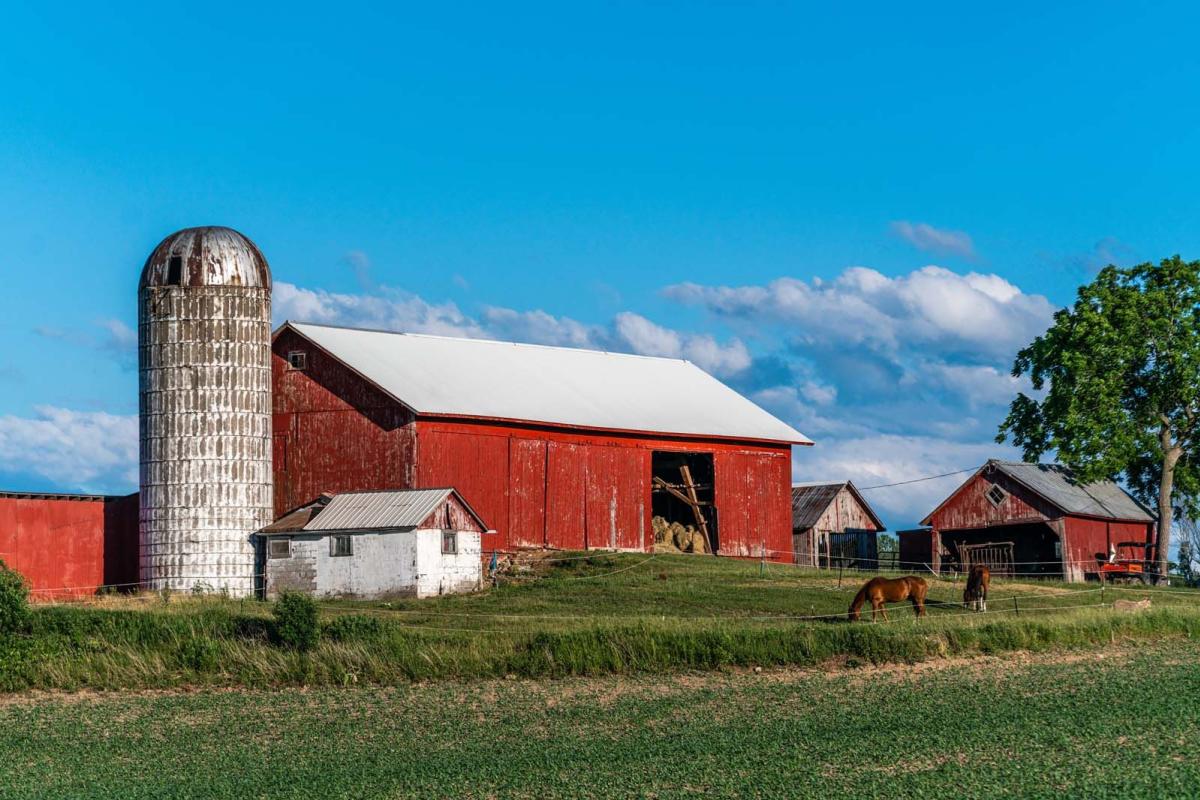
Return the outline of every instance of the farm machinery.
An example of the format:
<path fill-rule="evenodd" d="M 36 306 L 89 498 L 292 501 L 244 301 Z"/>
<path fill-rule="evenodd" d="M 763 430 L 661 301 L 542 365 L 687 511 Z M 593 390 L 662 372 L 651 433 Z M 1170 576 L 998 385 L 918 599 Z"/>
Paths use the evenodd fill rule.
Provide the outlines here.
<path fill-rule="evenodd" d="M 1151 584 L 1152 565 L 1147 556 L 1149 546 L 1144 542 L 1133 541 L 1129 542 L 1119 542 L 1111 546 L 1108 560 L 1100 562 L 1099 577 L 1100 581 L 1135 582 L 1145 584 Z"/>

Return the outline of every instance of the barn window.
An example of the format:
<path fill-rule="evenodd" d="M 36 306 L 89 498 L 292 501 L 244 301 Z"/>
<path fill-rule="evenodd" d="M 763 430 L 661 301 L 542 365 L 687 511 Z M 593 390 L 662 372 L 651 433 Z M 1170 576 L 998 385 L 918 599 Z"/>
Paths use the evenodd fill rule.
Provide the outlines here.
<path fill-rule="evenodd" d="M 272 559 L 283 558 L 291 558 L 291 541 L 287 538 L 275 538 L 268 541 L 268 557 Z"/>
<path fill-rule="evenodd" d="M 167 285 L 180 285 L 182 281 L 182 257 L 178 255 L 173 255 L 169 257 L 168 266 L 168 272 L 166 282 Z"/>
<path fill-rule="evenodd" d="M 1004 502 L 1008 495 L 1008 494 L 1004 489 L 997 485 L 992 485 L 988 490 L 986 494 L 987 499 L 995 506 L 998 507 Z"/>
<path fill-rule="evenodd" d="M 294 370 L 302 370 L 306 369 L 306 353 L 302 351 L 293 351 L 288 353 L 287 357 L 289 369 Z"/>
<path fill-rule="evenodd" d="M 348 535 L 337 535 L 330 538 L 330 553 L 331 557 L 346 557 L 352 555 L 352 537 Z"/>
<path fill-rule="evenodd" d="M 453 531 L 442 531 L 442 543 L 441 550 L 442 554 L 447 554 L 452 555 L 457 554 L 457 532 Z"/>

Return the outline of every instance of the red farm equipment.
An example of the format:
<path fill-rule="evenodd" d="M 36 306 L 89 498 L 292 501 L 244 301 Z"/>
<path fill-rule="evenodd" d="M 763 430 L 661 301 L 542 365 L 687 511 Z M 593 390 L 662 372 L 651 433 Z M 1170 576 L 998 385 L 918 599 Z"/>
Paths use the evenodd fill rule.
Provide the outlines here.
<path fill-rule="evenodd" d="M 1152 565 L 1147 557 L 1148 545 L 1144 542 L 1131 541 L 1133 542 L 1118 542 L 1112 547 L 1107 561 L 1102 561 L 1099 568 L 1099 579 L 1103 581 L 1110 580 L 1151 584 Z"/>

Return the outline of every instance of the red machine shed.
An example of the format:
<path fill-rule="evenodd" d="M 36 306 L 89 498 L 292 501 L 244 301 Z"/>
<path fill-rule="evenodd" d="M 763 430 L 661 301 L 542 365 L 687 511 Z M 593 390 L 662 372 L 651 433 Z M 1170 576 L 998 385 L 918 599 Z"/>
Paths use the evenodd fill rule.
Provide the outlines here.
<path fill-rule="evenodd" d="M 654 478 L 679 486 L 682 467 L 688 468 L 720 554 L 785 558 L 791 547 L 791 446 L 811 441 L 686 361 L 561 348 L 286 323 L 276 332 L 273 347 L 275 504 L 278 517 L 324 493 L 453 486 L 497 529 L 483 541 L 485 549 L 538 548 L 652 550 L 651 515 L 682 514 L 676 498 L 655 489 Z"/>
<path fill-rule="evenodd" d="M 1085 484 L 1076 480 L 1068 468 L 1055 464 L 1034 464 L 991 460 L 941 503 L 921 524 L 930 526 L 930 554 L 935 571 L 951 562 L 960 568 L 968 563 L 988 563 L 994 571 L 1060 577 L 1074 582 L 1098 573 L 1101 565 L 1122 548 L 1136 550 L 1138 559 L 1152 560 L 1156 534 L 1156 516 L 1116 484 L 1108 480 Z"/>
<path fill-rule="evenodd" d="M 90 595 L 102 586 L 129 585 L 138 580 L 138 495 L 124 497 L 0 492 L 0 558 L 30 581 L 34 600 Z"/>

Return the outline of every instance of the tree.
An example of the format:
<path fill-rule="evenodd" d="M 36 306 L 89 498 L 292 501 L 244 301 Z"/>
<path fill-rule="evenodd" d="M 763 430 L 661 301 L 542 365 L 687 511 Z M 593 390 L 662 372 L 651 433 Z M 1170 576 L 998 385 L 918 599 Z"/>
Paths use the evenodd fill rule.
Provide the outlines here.
<path fill-rule="evenodd" d="M 1157 573 L 1167 575 L 1173 515 L 1195 516 L 1200 490 L 1200 262 L 1186 262 L 1176 255 L 1157 264 L 1146 263 L 1127 268 L 1105 267 L 1092 282 L 1080 288 L 1074 307 L 1058 311 L 1049 330 L 1017 354 L 1012 372 L 1015 378 L 1028 373 L 1034 389 L 1045 394 L 1040 401 L 1019 392 L 996 438 L 999 443 L 1010 437 L 1032 462 L 1051 450 L 1084 481 L 1123 478 L 1137 499 L 1158 509 Z"/>

